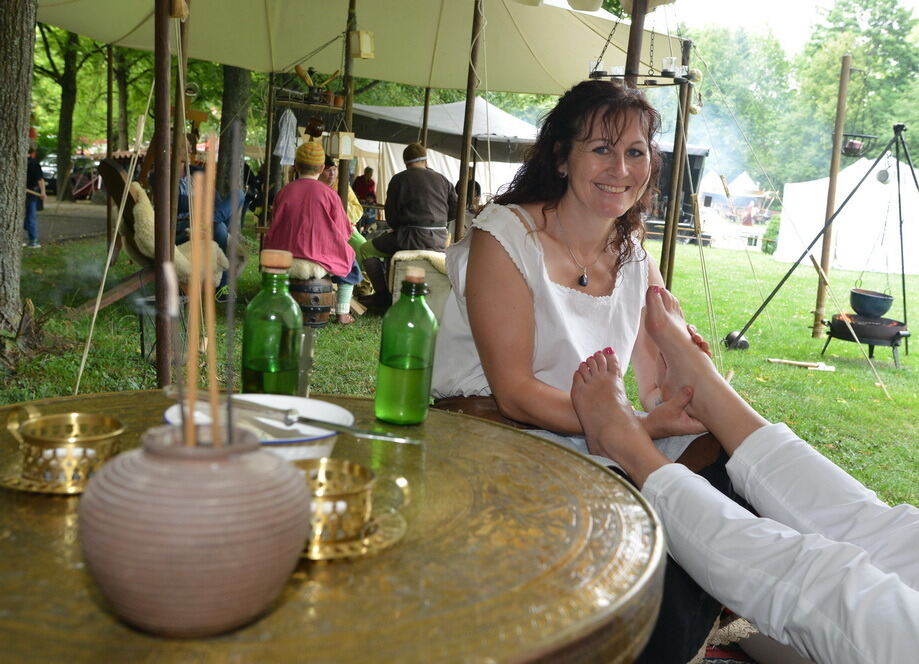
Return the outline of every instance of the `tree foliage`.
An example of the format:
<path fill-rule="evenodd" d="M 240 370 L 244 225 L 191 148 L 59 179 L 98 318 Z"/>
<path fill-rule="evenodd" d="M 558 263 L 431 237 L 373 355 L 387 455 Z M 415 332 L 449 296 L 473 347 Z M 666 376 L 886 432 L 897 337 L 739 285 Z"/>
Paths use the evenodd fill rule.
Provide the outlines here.
<path fill-rule="evenodd" d="M 704 105 L 700 116 L 691 119 L 690 142 L 710 145 L 709 166 L 730 179 L 746 169 L 766 187 L 781 189 L 782 184 L 825 176 L 830 160 L 842 55 L 851 53 L 853 70 L 848 84 L 846 132 L 879 135 L 878 150 L 891 136 L 894 121 L 919 126 L 919 93 L 916 74 L 919 67 L 919 29 L 911 12 L 899 6 L 897 0 L 838 0 L 814 29 L 803 53 L 790 61 L 772 35 L 754 35 L 743 29 L 706 29 L 686 32 L 695 43 L 693 62 L 705 75 L 698 88 Z"/>

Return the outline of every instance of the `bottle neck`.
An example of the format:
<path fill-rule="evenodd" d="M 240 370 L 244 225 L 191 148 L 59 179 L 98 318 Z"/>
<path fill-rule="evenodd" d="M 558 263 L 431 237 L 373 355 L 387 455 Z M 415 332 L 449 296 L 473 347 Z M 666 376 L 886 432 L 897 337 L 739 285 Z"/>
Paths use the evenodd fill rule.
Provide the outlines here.
<path fill-rule="evenodd" d="M 425 282 L 402 281 L 401 294 L 405 296 L 416 297 L 423 296 L 427 294 L 429 290 Z"/>
<path fill-rule="evenodd" d="M 275 272 L 263 271 L 261 285 L 262 290 L 266 290 L 274 293 L 281 292 L 288 292 L 289 288 L 289 280 L 287 272 Z"/>

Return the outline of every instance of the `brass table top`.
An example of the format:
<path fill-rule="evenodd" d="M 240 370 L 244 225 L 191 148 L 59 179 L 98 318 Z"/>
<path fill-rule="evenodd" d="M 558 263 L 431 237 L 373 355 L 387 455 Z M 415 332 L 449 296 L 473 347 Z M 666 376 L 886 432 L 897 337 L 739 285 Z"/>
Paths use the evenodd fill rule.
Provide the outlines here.
<path fill-rule="evenodd" d="M 83 564 L 77 533 L 77 497 L 55 496 L 0 489 L 0 648 L 4 662 L 153 662 L 405 662 L 612 661 L 628 640 L 645 640 L 652 626 L 638 628 L 637 604 L 656 615 L 662 583 L 663 538 L 658 519 L 637 492 L 611 472 L 562 447 L 511 428 L 462 415 L 432 410 L 427 421 L 418 427 L 387 427 L 423 439 L 422 447 L 365 441 L 339 434 L 333 455 L 359 462 L 380 472 L 404 475 L 410 482 L 414 499 L 402 512 L 409 526 L 403 540 L 374 556 L 352 560 L 301 562 L 275 607 L 259 620 L 229 634 L 204 640 L 169 640 L 141 633 L 123 624 L 106 608 Z M 139 391 L 69 397 L 30 402 L 44 414 L 74 411 L 113 414 L 125 423 L 124 448 L 136 446 L 142 431 L 163 421 L 162 414 L 170 402 L 158 391 Z M 358 426 L 374 426 L 372 403 L 369 399 L 316 395 L 353 411 Z M 9 432 L 0 432 L 0 471 L 15 463 L 18 453 Z M 0 421 L 5 421 L 8 407 L 2 407 Z"/>

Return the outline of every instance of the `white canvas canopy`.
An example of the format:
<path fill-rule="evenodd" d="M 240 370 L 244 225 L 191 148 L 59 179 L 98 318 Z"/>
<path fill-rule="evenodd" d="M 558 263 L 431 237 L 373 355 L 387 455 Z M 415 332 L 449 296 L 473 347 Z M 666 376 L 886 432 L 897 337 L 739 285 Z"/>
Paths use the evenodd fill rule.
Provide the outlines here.
<path fill-rule="evenodd" d="M 891 159 L 891 165 L 886 167 L 891 177 L 885 185 L 876 178 L 877 168 L 865 181 L 833 223 L 832 268 L 897 274 L 901 271 L 899 224 L 895 171 L 896 165 Z M 824 225 L 829 177 L 811 181 L 785 184 L 781 224 L 775 258 L 785 262 L 795 261 Z M 906 274 L 919 274 L 919 197 L 907 164 L 900 163 L 901 172 L 905 269 Z M 836 200 L 837 209 L 872 165 L 867 159 L 860 159 L 838 173 Z M 811 252 L 819 261 L 821 244 L 819 240 Z"/>
<path fill-rule="evenodd" d="M 188 56 L 264 72 L 290 72 L 298 62 L 327 73 L 342 69 L 343 41 L 348 10 L 348 0 L 194 0 L 190 5 Z M 478 70 L 482 89 L 514 92 L 558 94 L 587 77 L 590 62 L 598 58 L 617 20 L 606 11 L 573 12 L 563 0 L 546 0 L 542 6 L 529 6 L 515 0 L 489 0 L 485 5 L 484 41 L 480 45 Z M 474 0 L 358 0 L 356 10 L 358 29 L 373 32 L 375 58 L 354 60 L 354 76 L 442 89 L 466 89 Z M 154 49 L 153 0 L 41 0 L 37 20 L 107 43 L 143 50 Z M 644 31 L 640 70 L 651 68 L 650 51 L 656 52 L 654 68 L 660 68 L 660 54 L 681 54 L 680 39 Z M 624 64 L 629 32 L 627 23 L 618 26 L 603 59 L 608 66 Z"/>
<path fill-rule="evenodd" d="M 476 97 L 472 129 L 473 148 L 479 161 L 521 161 L 524 150 L 534 142 L 538 131 L 536 127 L 494 106 L 481 97 Z M 406 144 L 417 141 L 422 121 L 424 108 L 420 106 L 395 107 L 355 104 L 353 128 L 358 137 Z M 429 106 L 427 147 L 458 158 L 460 154 L 465 110 L 465 101 Z"/>

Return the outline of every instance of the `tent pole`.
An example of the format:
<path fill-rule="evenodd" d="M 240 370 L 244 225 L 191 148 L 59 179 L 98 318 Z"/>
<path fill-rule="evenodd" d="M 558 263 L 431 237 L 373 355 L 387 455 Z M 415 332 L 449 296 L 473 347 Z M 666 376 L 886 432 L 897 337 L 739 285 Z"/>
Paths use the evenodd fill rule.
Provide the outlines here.
<path fill-rule="evenodd" d="M 660 266 L 666 289 L 670 290 L 672 286 L 674 257 L 680 214 L 682 207 L 682 202 L 686 138 L 686 113 L 688 108 L 689 90 L 689 83 L 681 83 L 679 87 L 679 106 L 675 124 L 674 140 L 671 164 L 671 177 L 665 228 L 661 253 Z"/>
<path fill-rule="evenodd" d="M 647 12 L 647 0 L 633 0 L 631 16 L 632 16 L 627 49 L 625 68 L 625 85 L 632 88 L 637 87 L 637 78 L 639 74 L 642 43 L 645 17 Z"/>
<path fill-rule="evenodd" d="M 420 143 L 426 146 L 427 144 L 428 124 L 431 88 L 426 86 L 425 91 L 422 124 L 420 139 Z"/>
<path fill-rule="evenodd" d="M 258 223 L 260 227 L 267 227 L 268 207 L 268 201 L 270 189 L 273 134 L 274 122 L 274 84 L 275 76 L 274 72 L 270 72 L 268 77 L 266 110 L 267 108 L 265 154 L 263 163 L 262 200 L 262 207 L 260 211 Z M 260 249 L 263 235 L 259 233 Z"/>
<path fill-rule="evenodd" d="M 836 117 L 832 147 L 825 219 L 828 220 L 834 214 L 835 204 L 837 179 L 841 157 L 842 142 L 846 113 L 846 99 L 851 63 L 851 54 L 845 54 L 842 59 L 836 111 Z M 812 338 L 823 338 L 825 333 L 824 318 L 827 285 L 822 278 L 818 280 L 818 285 L 812 330 Z M 833 226 L 828 226 L 823 237 L 821 255 L 821 267 L 825 275 L 829 275 L 831 267 L 833 242 Z"/>
<path fill-rule="evenodd" d="M 190 171 L 190 157 L 185 133 L 186 123 L 185 90 L 180 88 L 180 81 L 187 81 L 187 67 L 188 59 L 187 55 L 188 37 L 187 27 L 189 18 L 180 23 L 179 34 L 181 49 L 181 57 L 177 57 L 176 68 L 177 75 L 174 96 L 172 147 L 170 166 L 171 175 L 170 180 L 171 185 L 170 206 L 170 228 L 171 236 L 175 238 L 175 229 L 177 217 L 180 190 L 179 186 L 181 159 L 184 154 L 186 162 L 186 171 L 189 176 L 188 185 L 191 186 Z M 170 251 L 171 257 L 174 252 Z"/>
<path fill-rule="evenodd" d="M 344 69 L 344 77 L 343 81 L 345 97 L 343 116 L 345 131 L 352 132 L 353 122 L 353 102 L 354 92 L 353 61 L 350 36 L 357 28 L 356 15 L 356 0 L 349 0 L 349 5 L 345 38 Z M 338 192 L 345 210 L 348 210 L 348 199 L 350 179 L 350 159 L 340 159 L 338 173 Z"/>
<path fill-rule="evenodd" d="M 458 194 L 456 218 L 453 241 L 459 241 L 464 235 L 465 214 L 467 199 L 467 189 L 469 180 L 468 165 L 469 161 L 476 96 L 475 92 L 478 82 L 478 77 L 476 71 L 480 38 L 484 20 L 484 13 L 483 0 L 475 0 L 472 26 L 471 43 L 467 81 L 464 123 L 460 159 L 460 186 Z"/>
<path fill-rule="evenodd" d="M 691 84 L 683 81 L 679 88 L 678 112 L 676 117 L 672 160 L 671 180 L 660 264 L 660 268 L 667 290 L 672 289 L 676 243 L 680 213 L 682 209 L 683 191 L 685 172 L 689 110 L 691 98 Z M 688 66 L 692 42 L 685 39 L 682 43 L 682 65 Z"/>
<path fill-rule="evenodd" d="M 155 139 L 151 150 L 155 152 L 154 172 L 156 180 L 153 194 L 154 216 L 154 238 L 155 298 L 158 303 L 166 302 L 168 295 L 166 291 L 167 281 L 164 277 L 164 264 L 170 260 L 170 254 L 174 241 L 170 234 L 170 171 L 170 153 L 169 134 L 171 73 L 170 68 L 170 0 L 156 0 L 154 14 L 154 52 L 155 98 L 154 105 Z M 157 307 L 156 324 L 156 355 L 155 360 L 158 386 L 163 387 L 171 382 L 171 321 L 165 313 L 165 307 Z"/>
<path fill-rule="evenodd" d="M 109 43 L 106 47 L 107 80 L 106 97 L 106 158 L 112 158 L 113 126 L 113 84 L 114 78 L 113 55 L 113 46 Z M 114 240 L 114 222 L 112 214 L 113 208 L 111 197 L 106 196 L 106 231 L 107 245 L 110 246 Z M 119 244 L 112 256 L 113 265 L 118 255 Z"/>

